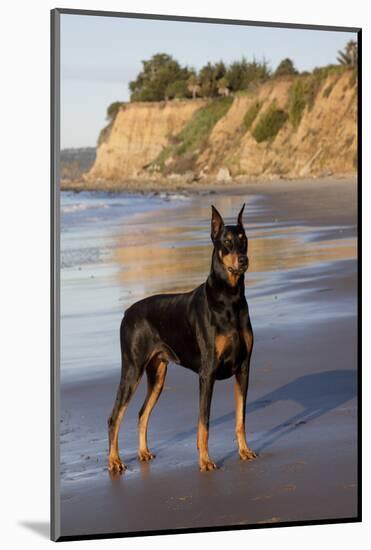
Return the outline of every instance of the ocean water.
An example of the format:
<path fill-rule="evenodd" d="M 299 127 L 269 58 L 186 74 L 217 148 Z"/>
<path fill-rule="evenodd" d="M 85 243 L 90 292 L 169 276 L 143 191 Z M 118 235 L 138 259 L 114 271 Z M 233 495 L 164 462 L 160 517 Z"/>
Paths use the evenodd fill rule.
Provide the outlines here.
<path fill-rule="evenodd" d="M 83 376 L 90 378 L 117 367 L 120 358 L 118 332 L 120 322 L 126 307 L 138 299 L 155 292 L 178 291 L 193 288 L 205 280 L 209 268 L 211 248 L 210 237 L 210 205 L 214 201 L 226 216 L 236 216 L 244 199 L 240 197 L 220 199 L 211 195 L 193 195 L 185 193 L 157 193 L 147 194 L 88 192 L 61 192 L 61 374 L 62 380 Z M 247 217 L 258 214 L 260 208 L 257 200 L 250 198 L 245 210 Z"/>
<path fill-rule="evenodd" d="M 130 224 L 136 215 L 162 208 L 177 206 L 181 202 L 189 200 L 188 196 L 184 194 L 173 194 L 159 193 L 146 195 L 140 194 L 93 192 L 61 192 L 61 269 L 71 268 L 88 264 L 95 264 L 104 260 L 112 242 L 110 238 L 123 226 Z"/>

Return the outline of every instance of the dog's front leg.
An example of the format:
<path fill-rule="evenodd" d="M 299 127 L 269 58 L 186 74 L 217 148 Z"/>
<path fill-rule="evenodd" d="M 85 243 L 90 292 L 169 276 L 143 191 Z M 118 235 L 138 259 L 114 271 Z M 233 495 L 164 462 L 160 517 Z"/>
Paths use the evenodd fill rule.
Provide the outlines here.
<path fill-rule="evenodd" d="M 200 400 L 200 407 L 198 425 L 197 442 L 197 446 L 199 453 L 199 460 L 200 470 L 204 471 L 216 469 L 216 465 L 210 457 L 208 451 L 209 420 L 211 401 L 215 378 L 213 373 L 205 375 L 201 374 L 199 378 Z"/>
<path fill-rule="evenodd" d="M 251 323 L 248 314 L 248 309 L 243 313 L 243 317 L 241 320 L 241 324 L 245 327 L 241 332 L 241 336 L 246 348 L 246 356 L 240 368 L 235 375 L 235 400 L 236 422 L 236 435 L 240 457 L 242 460 L 246 460 L 256 458 L 256 453 L 248 447 L 246 439 L 245 419 L 246 413 L 246 403 L 249 379 L 250 364 L 253 348 L 253 344 L 254 338 Z"/>
<path fill-rule="evenodd" d="M 243 460 L 247 460 L 256 458 L 256 453 L 249 448 L 247 444 L 246 437 L 245 419 L 246 413 L 246 402 L 248 386 L 249 372 L 249 359 L 235 375 L 235 399 L 236 421 L 236 435 L 240 458 Z"/>

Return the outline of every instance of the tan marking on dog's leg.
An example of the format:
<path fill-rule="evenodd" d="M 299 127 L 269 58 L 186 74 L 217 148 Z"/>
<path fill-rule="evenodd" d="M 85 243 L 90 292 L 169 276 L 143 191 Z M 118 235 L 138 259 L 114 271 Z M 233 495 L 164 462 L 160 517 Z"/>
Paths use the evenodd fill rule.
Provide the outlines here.
<path fill-rule="evenodd" d="M 247 445 L 245 431 L 245 413 L 244 400 L 242 392 L 240 383 L 236 374 L 235 387 L 234 385 L 235 395 L 235 403 L 236 425 L 236 434 L 238 445 L 240 451 L 247 449 Z"/>
<path fill-rule="evenodd" d="M 197 446 L 199 453 L 199 460 L 200 470 L 204 471 L 216 469 L 216 465 L 211 459 L 208 452 L 208 434 L 209 430 L 200 419 L 198 423 L 197 442 Z"/>
<path fill-rule="evenodd" d="M 142 461 L 148 461 L 155 457 L 148 449 L 147 438 L 147 432 L 149 417 L 162 391 L 167 370 L 167 363 L 162 361 L 156 363 L 152 362 L 147 369 L 148 387 L 146 399 L 140 411 L 138 428 L 139 434 L 139 445 L 138 458 Z"/>
<path fill-rule="evenodd" d="M 122 462 L 119 455 L 118 442 L 118 438 L 120 426 L 124 415 L 128 406 L 128 402 L 127 404 L 121 406 L 115 422 L 110 431 L 110 445 L 108 463 L 108 467 L 109 471 L 121 471 L 126 469 L 126 465 Z"/>
<path fill-rule="evenodd" d="M 246 390 L 243 385 L 247 383 L 242 379 L 243 375 L 240 373 L 236 373 L 234 390 L 235 396 L 236 431 L 236 435 L 239 451 L 240 459 L 245 460 L 255 458 L 256 454 L 248 447 L 246 439 L 245 417 L 246 401 Z"/>
<path fill-rule="evenodd" d="M 138 379 L 124 402 L 117 404 L 117 402 L 120 398 L 121 387 L 118 391 L 116 401 L 109 420 L 109 445 L 108 468 L 109 472 L 120 472 L 126 469 L 126 465 L 122 461 L 119 454 L 118 441 L 119 431 L 122 420 L 129 404 L 130 399 L 135 392 L 140 380 Z"/>

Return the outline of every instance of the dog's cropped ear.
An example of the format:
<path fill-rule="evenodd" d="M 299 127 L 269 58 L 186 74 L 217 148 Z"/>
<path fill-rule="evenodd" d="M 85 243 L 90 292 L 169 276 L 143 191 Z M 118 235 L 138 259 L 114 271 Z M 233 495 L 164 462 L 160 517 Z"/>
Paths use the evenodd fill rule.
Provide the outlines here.
<path fill-rule="evenodd" d="M 212 204 L 211 208 L 212 208 L 211 229 L 211 238 L 213 242 L 217 237 L 218 237 L 222 230 L 224 226 L 224 222 L 222 217 L 215 207 Z"/>
<path fill-rule="evenodd" d="M 242 218 L 245 206 L 245 203 L 244 203 L 238 215 L 237 222 L 239 226 L 240 224 L 243 228 L 243 222 Z"/>

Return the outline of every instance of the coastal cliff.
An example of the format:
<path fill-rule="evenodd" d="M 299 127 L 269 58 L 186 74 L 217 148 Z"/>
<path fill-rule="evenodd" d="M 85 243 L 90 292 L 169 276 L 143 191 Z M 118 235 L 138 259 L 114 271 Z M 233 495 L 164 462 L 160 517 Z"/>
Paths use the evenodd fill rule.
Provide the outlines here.
<path fill-rule="evenodd" d="M 142 102 L 123 104 L 110 124 L 102 134 L 93 166 L 82 178 L 82 186 L 98 188 L 112 182 L 119 186 L 130 180 L 138 183 L 148 181 L 174 182 L 211 181 L 227 182 L 260 178 L 271 179 L 278 177 L 293 178 L 355 173 L 357 161 L 357 83 L 354 71 L 348 69 L 316 77 L 306 76 L 273 79 L 232 96 L 213 99 L 190 99 L 155 102 Z"/>
<path fill-rule="evenodd" d="M 126 178 L 133 178 L 145 174 L 145 167 L 158 156 L 163 149 L 167 146 L 172 136 L 176 136 L 196 111 L 206 104 L 205 100 L 199 99 L 195 101 L 188 100 L 176 102 L 143 102 L 123 104 L 110 127 L 103 137 L 97 151 L 96 161 L 86 176 L 88 180 L 122 180 Z"/>

